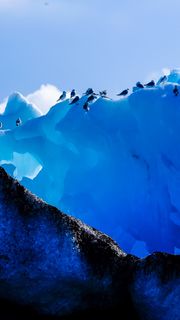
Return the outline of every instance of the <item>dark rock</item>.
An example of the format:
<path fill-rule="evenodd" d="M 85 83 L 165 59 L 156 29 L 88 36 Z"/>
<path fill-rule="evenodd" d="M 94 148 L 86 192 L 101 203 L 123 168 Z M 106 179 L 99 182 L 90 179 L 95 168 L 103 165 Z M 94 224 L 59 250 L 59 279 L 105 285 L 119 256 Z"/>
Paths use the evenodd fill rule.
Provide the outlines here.
<path fill-rule="evenodd" d="M 136 269 L 132 286 L 132 291 L 133 300 L 139 315 L 139 319 L 156 320 L 180 320 L 180 307 L 179 303 L 180 299 L 180 256 L 177 256 L 164 253 L 154 253 L 145 259 L 139 260 L 136 264 Z"/>
<path fill-rule="evenodd" d="M 0 240 L 0 287 L 1 311 L 5 313 L 13 310 L 12 320 L 15 314 L 20 314 L 25 312 L 26 316 L 33 313 L 45 316 L 69 316 L 77 314 L 93 319 L 97 316 L 99 320 L 121 308 L 124 315 L 123 319 L 135 318 L 135 313 L 128 287 L 131 280 L 136 258 L 125 254 L 109 237 L 87 226 L 80 221 L 64 214 L 55 208 L 35 197 L 17 182 L 7 175 L 4 170 L 0 168 L 0 215 L 1 223 Z M 9 309 L 8 305 L 13 305 Z"/>
<path fill-rule="evenodd" d="M 158 317 L 157 306 L 164 310 L 157 300 L 155 308 L 152 300 L 150 305 L 146 287 L 152 279 L 156 278 L 156 290 L 165 298 L 171 296 L 170 300 L 174 307 L 179 295 L 179 257 L 162 254 L 156 254 L 142 260 L 130 255 L 126 255 L 111 238 L 84 224 L 80 221 L 64 214 L 54 207 L 50 206 L 33 195 L 25 189 L 19 183 L 8 176 L 3 169 L 0 169 L 0 289 L 0 319 L 63 319 L 117 319 L 122 320 L 154 319 L 169 319 L 178 320 L 177 312 L 171 313 L 174 317 L 170 318 Z M 174 286 L 168 284 L 173 282 Z"/>

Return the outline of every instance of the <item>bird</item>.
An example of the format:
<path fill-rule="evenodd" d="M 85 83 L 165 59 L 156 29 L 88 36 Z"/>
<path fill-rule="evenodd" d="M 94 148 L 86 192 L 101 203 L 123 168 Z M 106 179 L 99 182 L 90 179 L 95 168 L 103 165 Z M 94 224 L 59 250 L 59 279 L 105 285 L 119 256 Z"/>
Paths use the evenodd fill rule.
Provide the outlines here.
<path fill-rule="evenodd" d="M 21 119 L 19 117 L 16 121 L 16 125 L 17 127 L 21 125 L 22 123 Z"/>
<path fill-rule="evenodd" d="M 1 123 L 0 121 L 0 129 L 2 129 L 3 125 L 2 121 Z"/>
<path fill-rule="evenodd" d="M 143 84 L 140 84 L 142 83 L 138 81 L 136 84 L 136 87 L 139 88 L 144 88 Z"/>
<path fill-rule="evenodd" d="M 87 112 L 90 110 L 88 102 L 87 102 L 83 105 L 83 109 Z"/>
<path fill-rule="evenodd" d="M 129 89 L 126 89 L 121 92 L 122 93 L 117 94 L 117 96 L 126 96 L 128 93 Z"/>
<path fill-rule="evenodd" d="M 87 95 L 94 94 L 94 92 L 92 88 L 88 88 L 84 94 Z"/>
<path fill-rule="evenodd" d="M 69 104 L 71 105 L 77 103 L 79 100 L 80 99 L 79 96 L 76 96 Z"/>
<path fill-rule="evenodd" d="M 155 82 L 156 81 L 152 80 L 148 83 L 144 85 L 147 87 L 154 87 L 155 86 Z"/>
<path fill-rule="evenodd" d="M 99 94 L 102 98 L 103 97 L 107 96 L 107 90 L 102 90 L 104 91 L 100 91 Z"/>
<path fill-rule="evenodd" d="M 177 96 L 179 95 L 179 91 L 177 85 L 175 85 L 173 91 L 174 95 Z"/>
<path fill-rule="evenodd" d="M 58 102 L 64 100 L 66 97 L 66 91 L 62 91 L 64 92 L 62 93 L 57 101 Z"/>
<path fill-rule="evenodd" d="M 91 96 L 90 94 L 86 102 L 88 103 L 94 101 L 92 100 L 96 99 L 96 97 L 93 93 Z"/>
<path fill-rule="evenodd" d="M 167 76 L 165 75 L 163 76 L 162 76 L 158 82 L 158 84 L 165 83 L 163 82 L 167 81 Z"/>
<path fill-rule="evenodd" d="M 105 98 L 111 100 L 113 100 L 111 98 L 107 96 L 107 90 L 102 90 L 104 91 L 99 91 L 99 95 L 101 98 Z"/>
<path fill-rule="evenodd" d="M 76 93 L 75 89 L 73 89 L 70 94 L 70 98 L 74 98 L 76 94 Z"/>

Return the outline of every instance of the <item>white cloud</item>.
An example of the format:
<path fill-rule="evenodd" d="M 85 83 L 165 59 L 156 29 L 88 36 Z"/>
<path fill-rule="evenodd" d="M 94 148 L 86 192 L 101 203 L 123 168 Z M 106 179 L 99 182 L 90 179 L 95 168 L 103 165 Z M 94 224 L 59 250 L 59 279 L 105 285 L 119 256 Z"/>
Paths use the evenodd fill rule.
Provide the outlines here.
<path fill-rule="evenodd" d="M 36 91 L 30 94 L 26 97 L 28 101 L 29 102 L 35 104 L 40 110 L 43 114 L 47 113 L 49 111 L 50 107 L 54 105 L 60 95 L 60 92 L 57 87 L 54 86 L 50 84 L 45 84 L 47 85 L 41 85 L 41 87 Z"/>

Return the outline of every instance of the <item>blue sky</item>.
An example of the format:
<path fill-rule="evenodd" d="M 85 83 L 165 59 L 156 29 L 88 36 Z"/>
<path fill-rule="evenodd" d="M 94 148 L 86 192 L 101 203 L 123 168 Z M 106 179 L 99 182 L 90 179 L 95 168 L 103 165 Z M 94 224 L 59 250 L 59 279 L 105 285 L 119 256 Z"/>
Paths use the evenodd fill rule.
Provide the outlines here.
<path fill-rule="evenodd" d="M 180 28 L 180 0 L 153 0 L 149 1 L 141 0 L 107 0 L 103 1 L 99 0 L 0 0 L 0 100 L 14 91 L 19 91 L 25 95 L 32 92 L 44 84 L 49 83 L 55 85 L 61 90 L 75 88 L 80 92 L 91 86 L 97 89 L 107 89 L 111 95 L 127 87 L 131 87 L 137 80 L 146 81 L 159 74 L 163 68 L 175 68 L 179 66 L 180 54 L 180 41 L 178 35 Z"/>

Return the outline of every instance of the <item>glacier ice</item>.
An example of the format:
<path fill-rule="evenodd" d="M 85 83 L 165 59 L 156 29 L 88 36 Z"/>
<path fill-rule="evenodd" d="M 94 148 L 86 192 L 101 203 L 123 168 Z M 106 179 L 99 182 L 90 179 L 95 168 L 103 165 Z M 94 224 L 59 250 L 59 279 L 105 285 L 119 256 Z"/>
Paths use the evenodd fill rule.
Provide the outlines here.
<path fill-rule="evenodd" d="M 0 114 L 0 121 L 2 124 L 2 128 L 3 130 L 7 129 L 11 129 L 15 128 L 17 119 L 20 118 L 22 122 L 25 122 L 29 120 L 40 116 L 41 115 L 41 111 L 34 105 L 28 102 L 20 93 L 16 92 L 11 95 L 10 96 L 7 102 L 6 108 L 2 114 Z"/>
<path fill-rule="evenodd" d="M 8 172 L 19 179 L 23 185 L 49 203 L 97 228 L 113 237 L 127 252 L 143 256 L 154 251 L 178 252 L 180 245 L 180 121 L 180 96 L 175 97 L 173 90 L 175 84 L 180 88 L 180 70 L 173 70 L 167 78 L 167 82 L 151 88 L 138 89 L 126 97 L 115 100 L 110 100 L 100 97 L 91 105 L 88 113 L 84 111 L 82 107 L 86 100 L 86 96 L 82 96 L 78 104 L 69 106 L 69 99 L 55 104 L 46 115 L 41 115 L 36 107 L 28 104 L 22 96 L 16 94 L 11 97 L 4 114 L 0 115 L 0 120 L 5 125 L 0 132 L 0 165 L 5 165 Z M 23 122 L 21 126 L 15 127 L 14 122 L 17 117 L 21 117 Z"/>

